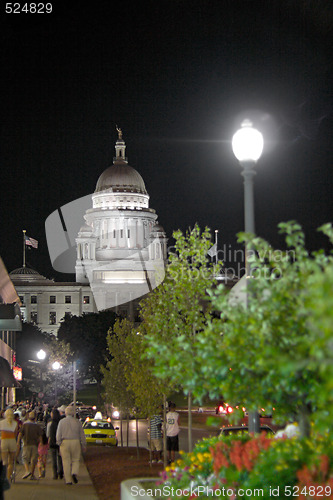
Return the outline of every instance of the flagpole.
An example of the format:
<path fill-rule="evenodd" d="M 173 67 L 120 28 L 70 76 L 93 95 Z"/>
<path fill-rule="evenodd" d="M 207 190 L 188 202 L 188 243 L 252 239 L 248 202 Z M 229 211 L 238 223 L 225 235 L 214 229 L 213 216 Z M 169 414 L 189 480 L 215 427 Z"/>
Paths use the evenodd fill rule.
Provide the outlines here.
<path fill-rule="evenodd" d="M 218 230 L 215 230 L 215 241 L 216 249 L 215 262 L 217 265 L 218 261 Z"/>
<path fill-rule="evenodd" d="M 23 266 L 25 269 L 26 265 L 26 259 L 25 250 L 26 252 L 25 236 L 26 230 L 23 230 Z"/>

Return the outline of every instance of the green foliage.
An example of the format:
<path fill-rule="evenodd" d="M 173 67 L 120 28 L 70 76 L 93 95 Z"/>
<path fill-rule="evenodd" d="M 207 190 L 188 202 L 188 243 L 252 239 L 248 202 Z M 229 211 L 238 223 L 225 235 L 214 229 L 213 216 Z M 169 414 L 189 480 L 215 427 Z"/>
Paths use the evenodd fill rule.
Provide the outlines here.
<path fill-rule="evenodd" d="M 36 326 L 30 323 L 23 323 L 22 331 L 16 333 L 16 345 L 17 363 L 22 367 L 23 371 L 22 389 L 18 389 L 18 398 L 28 397 L 30 393 L 38 392 L 42 390 L 48 399 L 54 401 L 55 397 L 55 387 L 56 383 L 58 395 L 62 393 L 67 393 L 70 386 L 70 382 L 66 367 L 57 372 L 52 370 L 52 362 L 59 361 L 63 366 L 67 363 L 71 353 L 69 344 L 64 341 L 59 341 L 54 335 L 43 332 Z M 46 353 L 46 359 L 42 362 L 37 361 L 37 352 L 42 348 Z M 41 378 L 41 370 L 42 372 L 42 381 Z"/>
<path fill-rule="evenodd" d="M 251 249 L 250 263 L 252 271 L 252 279 L 246 280 L 248 299 L 247 307 L 232 302 L 226 290 L 221 286 L 210 292 L 213 308 L 219 312 L 219 318 L 211 321 L 205 330 L 199 332 L 196 338 L 199 366 L 204 382 L 203 386 L 194 388 L 199 397 L 208 388 L 211 398 L 223 393 L 229 404 L 241 404 L 250 409 L 276 407 L 279 416 L 289 419 L 298 418 L 303 434 L 308 432 L 307 417 L 312 414 L 319 420 L 323 420 L 327 407 L 332 407 L 332 391 L 326 393 L 333 377 L 327 382 L 326 377 L 331 374 L 332 358 L 329 342 L 332 335 L 332 296 L 328 291 L 332 289 L 332 258 L 319 251 L 310 256 L 304 246 L 304 235 L 299 225 L 294 222 L 279 224 L 280 232 L 284 233 L 287 247 L 286 251 L 275 250 L 265 241 L 252 235 L 240 235 L 239 240 L 245 242 Z M 332 232 L 329 225 L 324 227 L 326 233 Z"/>
<path fill-rule="evenodd" d="M 165 491 L 188 490 L 195 496 L 202 498 L 212 498 L 212 490 L 216 490 L 216 496 L 227 496 L 232 499 L 231 491 L 245 498 L 250 498 L 259 496 L 265 498 L 271 497 L 284 499 L 288 496 L 296 496 L 300 498 L 309 498 L 319 496 L 331 497 L 333 492 L 332 486 L 333 462 L 333 446 L 330 436 L 324 436 L 314 435 L 312 440 L 295 438 L 289 439 L 276 439 L 263 435 L 253 437 L 245 434 L 205 439 L 196 444 L 192 453 L 184 453 L 179 460 L 169 466 L 162 474 L 161 480 L 156 487 L 162 490 L 165 486 Z"/>
<path fill-rule="evenodd" d="M 79 361 L 78 367 L 82 375 L 91 380 L 95 378 L 99 386 L 102 378 L 100 367 L 101 363 L 105 364 L 107 357 L 107 333 L 110 327 L 114 324 L 116 317 L 115 313 L 111 311 L 105 311 L 98 313 L 91 313 L 78 317 L 76 316 L 66 317 L 62 322 L 58 332 L 58 339 L 68 342 L 73 353 L 73 358 Z"/>
<path fill-rule="evenodd" d="M 49 362 L 51 364 L 57 361 L 61 364 L 67 363 L 73 357 L 73 352 L 69 343 L 64 340 L 60 340 L 56 337 L 52 335 L 44 344 L 47 351 L 48 352 Z"/>
<path fill-rule="evenodd" d="M 125 319 L 116 321 L 114 328 L 109 331 L 107 340 L 109 352 L 112 358 L 102 370 L 104 376 L 103 383 L 106 401 L 120 407 L 125 413 L 133 410 L 133 406 L 137 408 L 137 414 L 145 417 L 153 415 L 159 410 L 163 400 L 163 394 L 166 394 L 168 390 L 166 384 L 154 376 L 152 372 L 152 363 L 148 361 L 142 363 L 142 357 L 144 349 L 144 345 L 143 328 L 139 331 L 132 323 Z"/>
<path fill-rule="evenodd" d="M 101 372 L 103 376 L 102 384 L 104 389 L 104 398 L 107 403 L 118 407 L 125 415 L 131 413 L 135 403 L 134 394 L 128 386 L 126 374 L 128 359 L 128 352 L 126 347 L 127 341 L 127 337 L 131 335 L 133 325 L 130 321 L 117 319 L 113 327 L 109 329 L 107 336 L 107 346 L 111 359 L 107 361 L 106 366 L 101 366 Z"/>
<path fill-rule="evenodd" d="M 139 332 L 133 327 L 131 331 L 127 337 L 125 346 L 127 355 L 127 363 L 125 369 L 125 375 L 129 390 L 133 392 L 136 407 L 140 410 L 140 414 L 144 416 L 151 416 L 160 412 L 160 408 L 163 403 L 163 394 L 167 395 L 169 391 L 167 383 L 157 378 L 152 372 L 153 362 L 148 360 L 144 363 L 142 360 L 145 346 L 143 333 Z"/>
<path fill-rule="evenodd" d="M 181 231 L 176 231 L 173 235 L 175 239 L 175 251 L 170 253 L 165 278 L 162 284 L 149 294 L 142 304 L 141 316 L 146 334 L 144 340 L 146 346 L 145 355 L 147 359 L 153 361 L 153 373 L 157 376 L 175 386 L 182 386 L 186 394 L 190 392 L 201 383 L 196 354 L 195 339 L 198 331 L 202 330 L 206 325 L 211 313 L 211 306 L 206 291 L 214 281 L 214 277 L 218 272 L 219 266 L 214 266 L 208 262 L 207 253 L 211 245 L 211 236 L 208 228 L 202 233 L 197 225 L 184 235 Z"/>

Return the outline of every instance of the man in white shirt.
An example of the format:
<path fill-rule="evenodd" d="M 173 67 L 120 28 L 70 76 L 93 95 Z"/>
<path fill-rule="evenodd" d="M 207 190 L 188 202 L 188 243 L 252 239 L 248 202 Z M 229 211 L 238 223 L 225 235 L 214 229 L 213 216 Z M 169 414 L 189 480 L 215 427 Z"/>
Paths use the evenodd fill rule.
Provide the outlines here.
<path fill-rule="evenodd" d="M 60 420 L 57 428 L 56 437 L 56 441 L 60 448 L 60 453 L 62 458 L 65 480 L 68 485 L 79 482 L 77 476 L 79 472 L 79 467 L 81 455 L 81 446 L 84 452 L 86 448 L 86 438 L 81 424 L 79 420 L 75 418 L 74 410 L 74 406 L 68 406 L 65 411 L 66 417 Z"/>
<path fill-rule="evenodd" d="M 179 450 L 179 441 L 178 436 L 180 429 L 180 418 L 179 413 L 175 412 L 176 405 L 173 403 L 169 403 L 169 410 L 166 416 L 166 425 L 167 447 L 169 464 L 175 460 L 175 452 Z"/>

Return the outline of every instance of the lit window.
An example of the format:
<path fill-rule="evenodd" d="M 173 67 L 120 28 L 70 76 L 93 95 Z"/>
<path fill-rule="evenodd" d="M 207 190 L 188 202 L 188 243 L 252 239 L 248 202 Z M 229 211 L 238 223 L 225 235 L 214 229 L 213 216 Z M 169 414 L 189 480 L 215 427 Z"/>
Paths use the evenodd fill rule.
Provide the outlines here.
<path fill-rule="evenodd" d="M 55 302 L 56 304 L 56 296 L 50 296 L 50 303 L 54 304 Z"/>
<path fill-rule="evenodd" d="M 56 312 L 52 311 L 49 314 L 49 324 L 52 325 L 56 324 Z"/>
<path fill-rule="evenodd" d="M 90 302 L 90 297 L 88 296 L 84 296 L 83 299 L 83 303 L 85 304 L 89 304 Z"/>
<path fill-rule="evenodd" d="M 65 296 L 65 303 L 71 303 L 71 296 Z"/>

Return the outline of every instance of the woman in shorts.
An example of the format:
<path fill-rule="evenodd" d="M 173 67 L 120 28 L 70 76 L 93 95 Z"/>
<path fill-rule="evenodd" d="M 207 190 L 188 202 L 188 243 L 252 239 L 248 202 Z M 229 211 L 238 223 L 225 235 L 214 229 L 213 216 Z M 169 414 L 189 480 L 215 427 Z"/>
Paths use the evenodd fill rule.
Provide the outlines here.
<path fill-rule="evenodd" d="M 13 472 L 15 456 L 17 447 L 17 443 L 18 425 L 14 417 L 13 410 L 10 408 L 5 411 L 4 419 L 0 421 L 1 443 L 1 452 L 3 465 L 7 466 L 7 476 L 9 480 Z"/>

